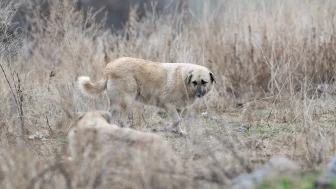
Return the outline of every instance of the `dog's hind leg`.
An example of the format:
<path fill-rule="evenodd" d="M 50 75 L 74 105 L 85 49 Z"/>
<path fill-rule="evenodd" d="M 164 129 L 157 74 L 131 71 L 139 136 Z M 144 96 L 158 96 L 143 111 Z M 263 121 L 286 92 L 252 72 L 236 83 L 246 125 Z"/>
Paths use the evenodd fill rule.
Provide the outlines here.
<path fill-rule="evenodd" d="M 121 123 L 120 120 L 121 112 L 121 108 L 117 105 L 113 105 L 110 110 L 111 116 L 112 114 L 112 119 L 114 123 L 114 124 L 118 125 L 122 127 L 124 126 L 124 123 Z"/>
<path fill-rule="evenodd" d="M 132 115 L 133 120 L 133 124 L 132 127 L 136 129 L 140 129 L 142 124 L 142 114 L 143 116 L 142 109 L 142 105 L 139 103 L 134 103 L 132 104 L 133 108 L 132 114 L 133 116 Z"/>
<path fill-rule="evenodd" d="M 129 110 L 130 105 L 124 95 L 117 95 L 110 98 L 111 103 L 111 107 L 110 112 L 112 115 L 112 120 L 117 122 L 116 124 L 120 126 L 121 127 L 127 127 L 127 121 Z"/>
<path fill-rule="evenodd" d="M 131 105 L 132 104 L 128 103 L 127 99 L 123 98 L 122 102 L 121 100 L 119 105 L 120 107 L 120 111 L 119 118 L 118 120 L 122 127 L 129 127 L 131 126 L 127 124 L 128 118 L 128 116 L 130 112 L 129 110 L 130 110 Z"/>

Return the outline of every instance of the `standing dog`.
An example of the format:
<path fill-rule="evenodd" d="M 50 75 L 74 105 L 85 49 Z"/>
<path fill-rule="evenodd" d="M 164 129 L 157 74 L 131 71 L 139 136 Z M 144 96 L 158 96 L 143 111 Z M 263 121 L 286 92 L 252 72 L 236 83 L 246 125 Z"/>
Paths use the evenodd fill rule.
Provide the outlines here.
<path fill-rule="evenodd" d="M 211 91 L 216 80 L 214 74 L 205 67 L 199 65 L 187 63 L 161 63 L 140 59 L 127 57 L 123 57 L 115 60 L 107 65 L 104 71 L 104 77 L 97 83 L 91 83 L 90 78 L 85 76 L 78 77 L 76 81 L 81 92 L 90 95 L 98 94 L 106 89 L 110 98 L 112 107 L 112 112 L 118 112 L 122 127 L 130 109 L 136 102 L 141 102 L 147 104 L 156 106 L 165 109 L 174 122 L 164 129 L 171 131 L 176 129 L 180 122 L 180 116 L 176 109 L 182 110 L 195 102 L 197 98 L 201 98 Z"/>

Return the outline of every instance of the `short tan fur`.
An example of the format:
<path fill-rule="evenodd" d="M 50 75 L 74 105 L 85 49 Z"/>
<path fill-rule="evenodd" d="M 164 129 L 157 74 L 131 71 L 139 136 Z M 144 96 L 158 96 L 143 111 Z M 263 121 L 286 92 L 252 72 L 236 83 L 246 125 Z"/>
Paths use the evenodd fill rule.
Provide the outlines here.
<path fill-rule="evenodd" d="M 107 90 L 112 106 L 112 113 L 116 111 L 119 115 L 120 124 L 125 125 L 124 122 L 129 111 L 132 106 L 139 102 L 146 104 L 153 105 L 165 109 L 174 122 L 165 129 L 172 130 L 180 123 L 180 116 L 176 109 L 183 109 L 193 104 L 197 98 L 201 98 L 211 91 L 216 80 L 214 75 L 207 67 L 189 63 L 161 63 L 140 59 L 127 57 L 123 57 L 115 60 L 107 65 L 104 71 L 104 77 L 98 83 L 92 84 L 89 77 L 83 76 L 77 78 L 77 85 L 82 92 L 91 95 L 98 94 L 105 90 Z"/>

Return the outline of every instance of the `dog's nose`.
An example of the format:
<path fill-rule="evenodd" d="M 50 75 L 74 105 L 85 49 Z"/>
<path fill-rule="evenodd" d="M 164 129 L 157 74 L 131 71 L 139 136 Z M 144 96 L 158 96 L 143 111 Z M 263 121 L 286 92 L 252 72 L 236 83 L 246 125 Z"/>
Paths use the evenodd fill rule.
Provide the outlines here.
<path fill-rule="evenodd" d="M 197 93 L 196 96 L 197 97 L 199 98 L 203 96 L 199 93 Z"/>

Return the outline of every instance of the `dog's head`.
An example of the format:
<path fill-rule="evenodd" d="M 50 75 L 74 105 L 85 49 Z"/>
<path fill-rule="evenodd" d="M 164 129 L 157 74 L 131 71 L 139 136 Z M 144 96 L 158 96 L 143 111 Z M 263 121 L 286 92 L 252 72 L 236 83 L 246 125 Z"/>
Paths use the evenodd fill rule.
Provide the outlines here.
<path fill-rule="evenodd" d="M 204 96 L 210 91 L 212 90 L 214 82 L 215 84 L 216 82 L 216 78 L 212 72 L 211 72 L 207 69 L 199 68 L 201 69 L 195 69 L 188 74 L 185 81 L 188 89 L 191 94 L 191 95 L 195 95 L 195 97 L 200 98 Z"/>
<path fill-rule="evenodd" d="M 85 112 L 79 112 L 77 115 L 77 122 L 82 121 L 90 121 L 100 119 L 98 120 L 103 120 L 110 124 L 111 123 L 111 119 L 112 117 L 110 113 L 106 111 L 102 111 L 96 110 L 98 111 L 90 111 L 83 113 Z"/>

